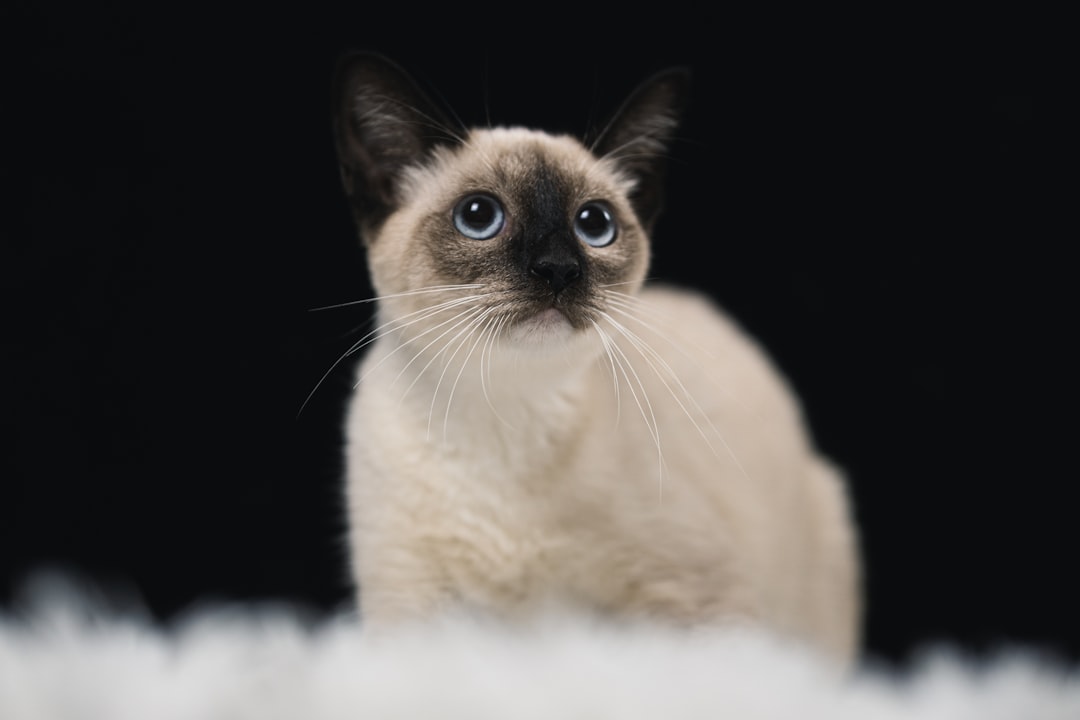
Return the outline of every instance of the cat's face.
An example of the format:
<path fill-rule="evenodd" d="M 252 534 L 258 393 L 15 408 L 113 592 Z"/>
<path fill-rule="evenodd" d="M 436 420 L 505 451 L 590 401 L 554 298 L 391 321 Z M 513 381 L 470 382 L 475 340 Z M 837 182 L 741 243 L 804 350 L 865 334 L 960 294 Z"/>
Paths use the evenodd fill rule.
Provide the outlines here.
<path fill-rule="evenodd" d="M 400 331 L 414 338 L 466 331 L 541 347 L 591 333 L 608 311 L 611 293 L 634 294 L 643 281 L 649 262 L 649 228 L 659 209 L 663 161 L 685 85 L 684 74 L 661 75 L 639 88 L 590 149 L 574 138 L 518 128 L 480 129 L 456 133 L 402 71 L 381 58 L 362 55 L 345 60 L 339 69 L 336 126 L 343 181 L 368 250 L 369 265 L 383 323 L 400 321 Z"/>
<path fill-rule="evenodd" d="M 392 316 L 399 317 L 432 305 L 433 294 L 402 295 L 421 288 L 470 286 L 456 293 L 483 296 L 469 306 L 485 314 L 485 322 L 500 323 L 506 336 L 528 341 L 573 332 L 589 331 L 605 309 L 605 289 L 633 294 L 644 279 L 649 257 L 648 237 L 627 197 L 634 181 L 621 175 L 614 161 L 597 158 L 575 139 L 520 129 L 473 130 L 462 144 L 437 149 L 423 165 L 408 168 L 398 185 L 399 203 L 370 239 L 368 251 L 374 286 Z M 418 332 L 445 318 L 435 317 L 417 324 Z"/>

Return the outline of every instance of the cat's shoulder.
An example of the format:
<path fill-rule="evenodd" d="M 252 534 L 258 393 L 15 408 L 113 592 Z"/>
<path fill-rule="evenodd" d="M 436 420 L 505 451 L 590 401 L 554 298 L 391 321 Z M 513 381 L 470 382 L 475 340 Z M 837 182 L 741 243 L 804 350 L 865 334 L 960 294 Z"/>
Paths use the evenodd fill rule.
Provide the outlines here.
<path fill-rule="evenodd" d="M 641 317 L 653 325 L 651 332 L 675 345 L 708 364 L 721 363 L 728 371 L 740 367 L 752 374 L 775 374 L 775 369 L 767 351 L 753 334 L 715 299 L 702 291 L 682 286 L 659 283 L 650 283 L 644 287 L 639 295 L 641 303 Z"/>
<path fill-rule="evenodd" d="M 744 334 L 742 327 L 715 299 L 700 290 L 678 285 L 654 282 L 646 285 L 639 294 L 642 304 L 668 327 L 705 331 L 712 329 L 718 332 Z"/>

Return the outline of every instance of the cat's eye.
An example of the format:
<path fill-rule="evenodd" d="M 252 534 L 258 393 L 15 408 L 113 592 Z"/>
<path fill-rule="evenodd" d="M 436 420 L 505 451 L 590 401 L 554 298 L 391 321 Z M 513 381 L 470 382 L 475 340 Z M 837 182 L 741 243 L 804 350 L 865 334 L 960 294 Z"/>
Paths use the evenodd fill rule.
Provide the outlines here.
<path fill-rule="evenodd" d="M 615 240 L 617 233 L 617 226 L 610 208 L 598 202 L 589 202 L 579 209 L 573 224 L 574 232 L 580 240 L 593 247 L 603 247 L 610 244 Z"/>
<path fill-rule="evenodd" d="M 493 197 L 483 194 L 473 194 L 465 197 L 456 204 L 453 213 L 453 221 L 456 229 L 468 238 L 479 240 L 489 239 L 497 235 L 502 229 L 505 223 L 505 213 L 500 202 Z"/>

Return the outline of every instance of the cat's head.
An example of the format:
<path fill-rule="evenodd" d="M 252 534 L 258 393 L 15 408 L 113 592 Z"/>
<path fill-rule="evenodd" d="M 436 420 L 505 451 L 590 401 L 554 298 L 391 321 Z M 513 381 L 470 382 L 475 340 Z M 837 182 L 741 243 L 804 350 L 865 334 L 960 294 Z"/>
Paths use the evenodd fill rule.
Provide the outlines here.
<path fill-rule="evenodd" d="M 606 299 L 611 292 L 633 294 L 644 280 L 650 257 L 649 232 L 661 207 L 665 159 L 687 97 L 688 73 L 680 68 L 655 75 L 637 88 L 592 142 L 520 128 L 457 130 L 400 67 L 377 55 L 355 54 L 341 60 L 335 83 L 334 123 L 342 180 L 367 251 L 370 271 L 384 321 L 417 313 L 416 330 L 429 329 L 446 317 L 422 317 L 424 310 L 445 302 L 448 309 L 470 310 L 473 323 L 483 322 L 504 336 L 531 339 L 587 333 L 609 308 Z"/>

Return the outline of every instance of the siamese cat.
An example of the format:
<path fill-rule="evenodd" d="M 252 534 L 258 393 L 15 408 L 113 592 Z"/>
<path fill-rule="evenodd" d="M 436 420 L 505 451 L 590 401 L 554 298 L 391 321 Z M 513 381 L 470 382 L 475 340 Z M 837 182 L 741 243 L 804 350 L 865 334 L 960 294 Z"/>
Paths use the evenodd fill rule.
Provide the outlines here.
<path fill-rule="evenodd" d="M 792 391 L 760 347 L 706 297 L 686 290 L 646 284 L 652 228 L 661 209 L 665 161 L 688 96 L 688 73 L 677 68 L 646 79 L 590 142 L 516 126 L 458 130 L 401 67 L 378 55 L 353 54 L 340 61 L 335 82 L 335 136 L 343 185 L 364 244 L 377 304 L 377 327 L 349 351 L 366 348 L 347 415 L 347 499 L 351 561 L 362 623 L 374 628 L 465 610 L 515 622 L 551 608 L 689 627 L 752 623 L 806 643 L 844 662 L 858 651 L 860 608 L 858 543 L 841 475 L 814 448 Z M 702 216 L 702 236 L 724 232 Z M 701 238 L 667 237 L 663 243 L 701 243 Z"/>

